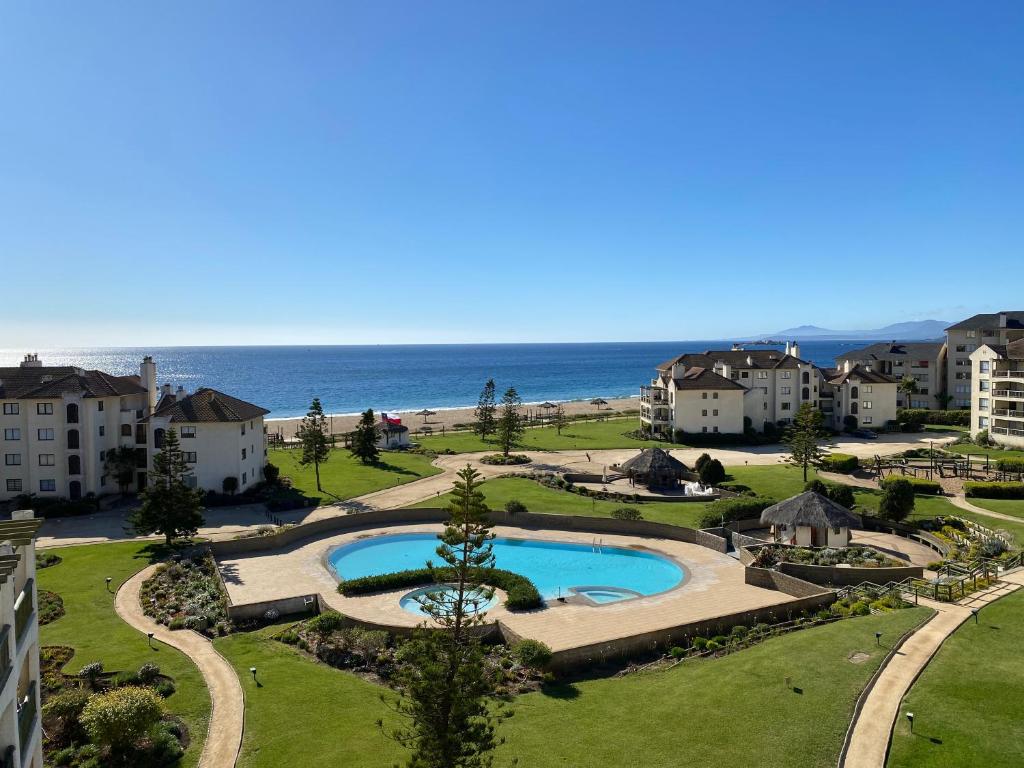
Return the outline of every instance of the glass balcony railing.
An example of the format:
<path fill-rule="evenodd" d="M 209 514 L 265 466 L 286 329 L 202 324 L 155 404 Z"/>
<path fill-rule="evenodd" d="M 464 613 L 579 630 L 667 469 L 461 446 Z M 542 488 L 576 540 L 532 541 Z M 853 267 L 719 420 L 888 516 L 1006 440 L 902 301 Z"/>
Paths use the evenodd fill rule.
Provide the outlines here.
<path fill-rule="evenodd" d="M 27 581 L 25 586 L 15 603 L 15 635 L 18 643 L 20 643 L 27 627 L 30 623 L 35 609 L 33 598 L 33 579 Z"/>

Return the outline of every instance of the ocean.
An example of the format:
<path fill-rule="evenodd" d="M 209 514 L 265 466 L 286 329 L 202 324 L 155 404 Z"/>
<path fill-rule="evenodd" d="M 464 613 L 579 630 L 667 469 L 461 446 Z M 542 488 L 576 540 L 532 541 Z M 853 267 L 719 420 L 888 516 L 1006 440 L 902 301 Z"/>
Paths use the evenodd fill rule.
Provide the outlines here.
<path fill-rule="evenodd" d="M 45 365 L 71 365 L 102 370 L 117 375 L 137 374 L 142 356 L 151 354 L 157 365 L 158 382 L 184 386 L 189 392 L 205 385 L 269 408 L 272 418 L 304 416 L 312 397 L 319 397 L 328 414 L 354 414 L 371 407 L 378 411 L 402 411 L 473 406 L 486 379 L 494 377 L 499 393 L 514 385 L 524 402 L 560 401 L 633 396 L 654 376 L 654 366 L 681 353 L 730 348 L 730 341 L 608 343 L 428 345 L 111 348 L 79 348 L 0 351 L 0 367 L 17 365 L 27 351 L 37 352 Z M 822 366 L 833 366 L 836 355 L 873 343 L 865 340 L 801 341 L 801 357 Z"/>

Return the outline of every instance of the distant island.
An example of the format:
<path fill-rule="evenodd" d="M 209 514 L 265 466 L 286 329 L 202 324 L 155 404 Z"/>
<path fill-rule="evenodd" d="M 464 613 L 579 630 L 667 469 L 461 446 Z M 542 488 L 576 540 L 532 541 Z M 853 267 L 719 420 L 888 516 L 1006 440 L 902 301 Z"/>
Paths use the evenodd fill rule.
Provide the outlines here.
<path fill-rule="evenodd" d="M 792 340 L 811 339 L 860 339 L 883 340 L 927 340 L 944 338 L 945 328 L 951 326 L 950 322 L 939 320 L 922 320 L 892 324 L 878 329 L 856 330 L 835 330 L 812 325 L 804 325 L 770 333 L 756 335 L 751 338 Z"/>

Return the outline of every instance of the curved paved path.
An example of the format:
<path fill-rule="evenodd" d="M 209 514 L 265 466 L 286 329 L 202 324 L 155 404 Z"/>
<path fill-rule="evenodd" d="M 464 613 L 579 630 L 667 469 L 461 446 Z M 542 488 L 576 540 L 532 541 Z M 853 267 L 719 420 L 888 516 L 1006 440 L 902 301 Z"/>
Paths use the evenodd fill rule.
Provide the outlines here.
<path fill-rule="evenodd" d="M 882 768 L 886 762 L 891 734 L 902 703 L 912 685 L 946 639 L 966 620 L 971 617 L 971 608 L 979 608 L 1012 592 L 1024 585 L 1024 571 L 1003 575 L 1003 581 L 992 588 L 970 596 L 954 604 L 942 603 L 921 598 L 919 603 L 934 609 L 936 614 L 908 638 L 895 654 L 886 662 L 853 722 L 849 746 L 839 768 Z"/>
<path fill-rule="evenodd" d="M 198 633 L 188 630 L 172 631 L 143 614 L 139 598 L 141 584 L 152 575 L 157 565 L 147 567 L 126 581 L 118 590 L 115 597 L 115 610 L 122 620 L 143 633 L 153 632 L 155 640 L 180 650 L 196 664 L 210 693 L 212 706 L 208 730 L 199 762 L 199 768 L 232 768 L 235 764 L 241 744 L 244 721 L 244 695 L 234 669 L 214 648 L 210 641 Z"/>
<path fill-rule="evenodd" d="M 965 510 L 996 519 L 1000 519 L 1017 523 L 1024 523 L 1024 519 L 991 510 L 975 505 L 968 501 L 964 495 L 960 494 L 949 497 L 952 504 Z"/>

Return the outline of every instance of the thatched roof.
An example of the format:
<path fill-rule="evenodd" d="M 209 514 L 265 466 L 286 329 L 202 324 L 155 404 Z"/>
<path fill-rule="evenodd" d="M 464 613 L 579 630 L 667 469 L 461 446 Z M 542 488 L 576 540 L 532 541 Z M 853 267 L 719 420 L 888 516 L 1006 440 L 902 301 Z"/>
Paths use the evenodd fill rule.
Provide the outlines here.
<path fill-rule="evenodd" d="M 793 526 L 808 526 L 816 528 L 835 528 L 860 526 L 860 520 L 854 513 L 841 505 L 814 491 L 807 491 L 767 508 L 762 512 L 760 522 Z"/>
<path fill-rule="evenodd" d="M 622 463 L 619 468 L 623 473 L 638 475 L 648 475 L 652 473 L 683 473 L 686 469 L 685 465 L 660 448 L 656 447 L 642 450 L 640 454 Z"/>

